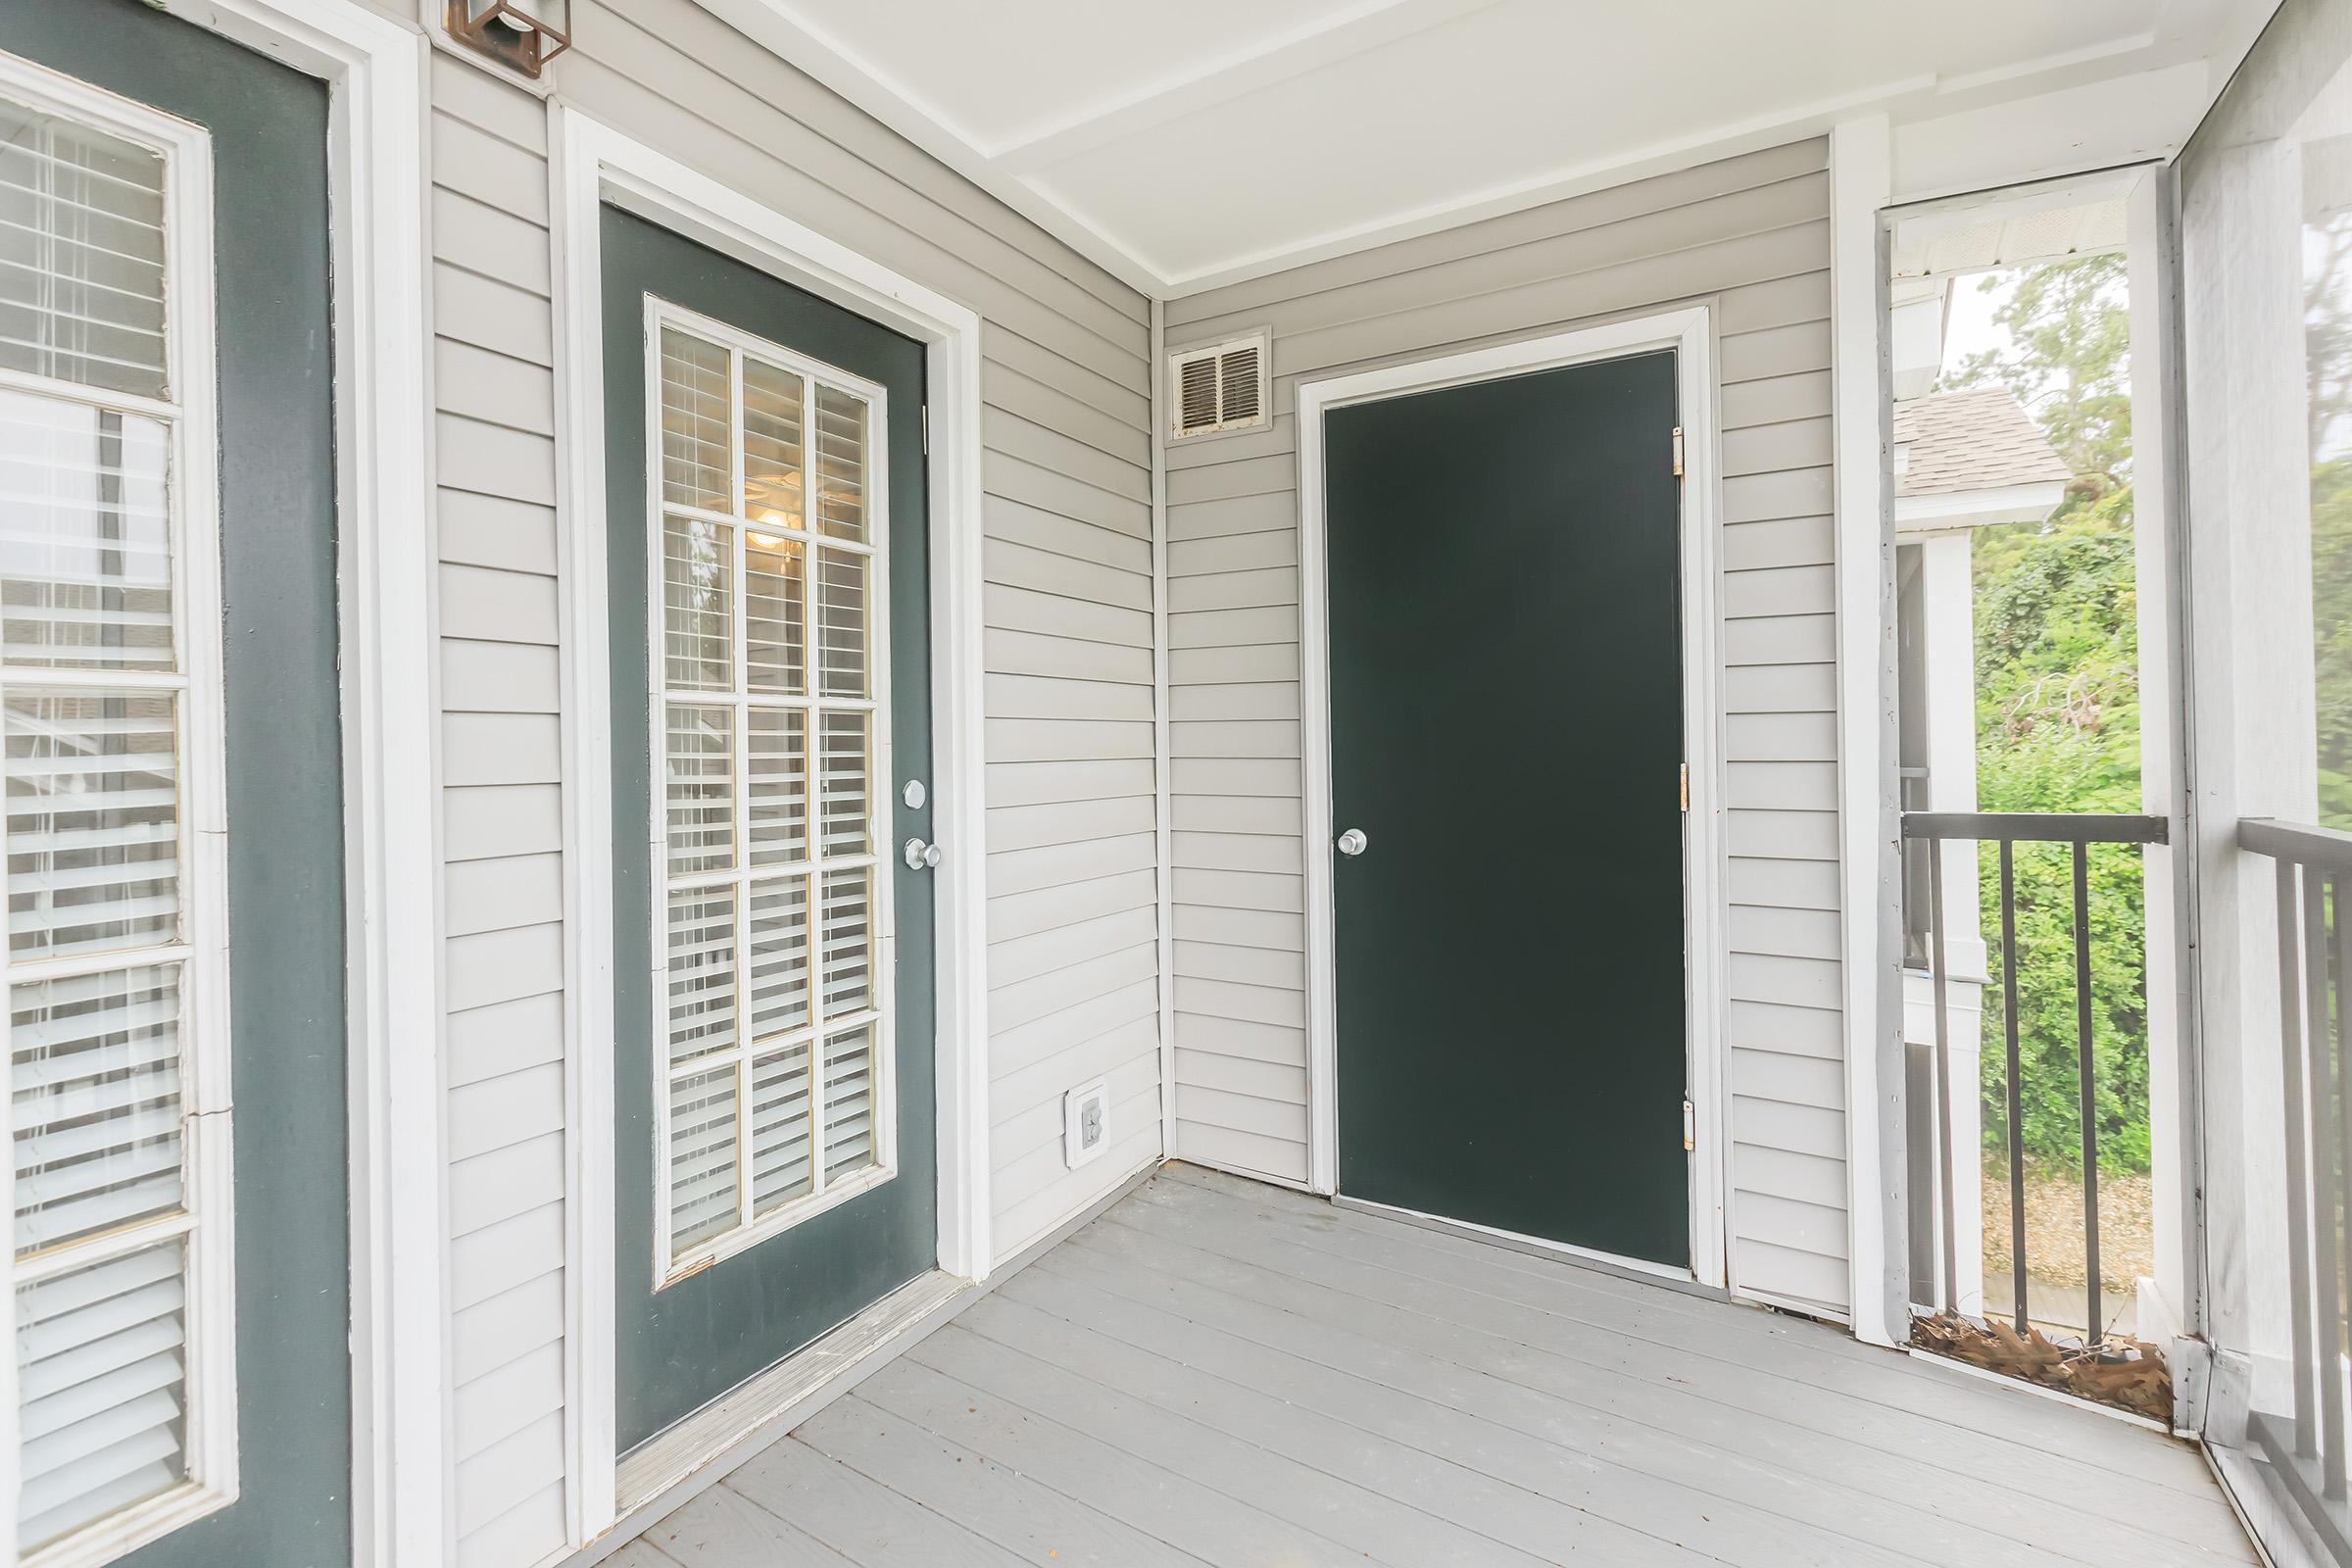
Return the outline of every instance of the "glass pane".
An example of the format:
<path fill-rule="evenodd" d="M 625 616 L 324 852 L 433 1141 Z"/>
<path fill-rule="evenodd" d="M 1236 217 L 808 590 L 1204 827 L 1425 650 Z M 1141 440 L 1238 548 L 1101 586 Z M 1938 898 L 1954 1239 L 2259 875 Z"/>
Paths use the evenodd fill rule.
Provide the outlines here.
<path fill-rule="evenodd" d="M 747 357 L 743 366 L 745 492 L 744 514 L 754 525 L 798 526 L 803 522 L 803 431 L 805 385 L 800 376 Z"/>
<path fill-rule="evenodd" d="M 803 710 L 754 708 L 749 710 L 749 862 L 755 867 L 793 863 L 808 858 L 808 830 L 806 716 Z"/>
<path fill-rule="evenodd" d="M 176 1209 L 182 1205 L 179 970 L 174 964 L 21 984 L 11 988 L 12 1101 L 16 1169 L 16 1249 L 19 1255 Z"/>
<path fill-rule="evenodd" d="M 752 884 L 750 917 L 750 1037 L 757 1043 L 808 1024 L 809 1018 L 808 975 L 810 962 L 807 877 L 797 877 Z"/>
<path fill-rule="evenodd" d="M 732 530 L 707 522 L 671 516 L 664 518 L 663 582 L 665 678 L 670 687 L 731 689 L 733 685 L 732 645 Z"/>
<path fill-rule="evenodd" d="M 673 1258 L 735 1227 L 739 1216 L 737 1097 L 735 1069 L 731 1066 L 679 1079 L 669 1087 L 669 1146 L 671 1254 Z"/>
<path fill-rule="evenodd" d="M 746 533 L 746 678 L 750 690 L 797 695 L 806 691 L 806 603 L 804 585 L 807 547 L 801 542 L 752 529 Z"/>
<path fill-rule="evenodd" d="M 187 1339 L 184 1244 L 176 1240 L 20 1286 L 16 1298 L 22 1469 L 18 1546 L 27 1552 L 171 1488 L 185 1476 Z"/>
<path fill-rule="evenodd" d="M 863 697 L 868 695 L 868 624 L 869 562 L 867 557 L 838 550 L 819 551 L 818 616 L 819 690 L 826 696 Z"/>
<path fill-rule="evenodd" d="M 824 1015 L 829 1018 L 859 1010 L 871 1004 L 872 931 L 870 867 L 860 867 L 824 872 L 821 922 Z"/>
<path fill-rule="evenodd" d="M 820 718 L 819 807 L 822 855 L 831 858 L 869 854 L 869 719 L 864 711 L 825 711 Z"/>
<path fill-rule="evenodd" d="M 665 503 L 730 513 L 734 510 L 728 358 L 726 349 L 666 325 L 661 331 L 661 399 L 662 493 Z"/>
<path fill-rule="evenodd" d="M 874 1083 L 871 1029 L 860 1027 L 827 1039 L 825 1046 L 825 1172 L 828 1185 L 857 1170 L 877 1162 L 874 1142 Z"/>
<path fill-rule="evenodd" d="M 734 807 L 733 710 L 726 708 L 670 704 L 666 710 L 666 841 L 668 874 L 680 876 L 728 869 L 734 862 Z"/>
<path fill-rule="evenodd" d="M 820 385 L 816 395 L 816 430 L 818 498 L 817 518 L 819 530 L 835 537 L 862 540 L 866 535 L 865 476 L 866 472 L 866 404 L 851 394 Z"/>
<path fill-rule="evenodd" d="M 43 692 L 20 688 L 6 702 L 6 783 L 11 953 L 22 958 L 176 941 L 178 899 L 175 729 L 176 700 L 171 693 Z"/>
<path fill-rule="evenodd" d="M 668 901 L 667 969 L 669 1059 L 679 1061 L 732 1048 L 737 1043 L 736 991 L 735 891 L 730 887 L 674 891 Z"/>
<path fill-rule="evenodd" d="M 107 133 L 0 99 L 0 367 L 142 396 L 162 397 L 168 394 L 165 323 L 165 161 L 161 155 Z"/>
<path fill-rule="evenodd" d="M 168 508 L 169 430 L 155 420 L 12 391 L 0 391 L 0 612 L 5 618 L 1 656 L 10 663 L 76 667 L 165 669 L 172 666 L 171 528 Z"/>
<path fill-rule="evenodd" d="M 812 1186 L 810 1046 L 806 1041 L 755 1061 L 753 1071 L 753 1205 L 755 1216 L 765 1213 L 809 1192 Z"/>

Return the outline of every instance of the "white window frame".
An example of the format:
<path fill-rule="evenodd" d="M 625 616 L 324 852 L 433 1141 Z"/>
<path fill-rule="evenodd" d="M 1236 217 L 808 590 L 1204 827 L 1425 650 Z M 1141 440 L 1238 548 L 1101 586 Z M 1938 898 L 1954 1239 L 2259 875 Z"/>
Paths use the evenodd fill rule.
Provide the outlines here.
<path fill-rule="evenodd" d="M 650 956 L 656 1011 L 654 1277 L 657 1291 L 755 1246 L 896 1178 L 895 970 L 894 865 L 886 836 L 892 768 L 890 726 L 888 411 L 884 386 L 650 294 L 645 299 L 648 659 L 652 829 Z M 755 526 L 746 516 L 742 358 L 748 354 L 804 378 L 801 522 L 767 530 L 805 545 L 804 692 L 747 697 L 744 622 L 745 531 Z M 668 326 L 729 350 L 729 513 L 683 505 L 663 499 L 661 334 Z M 667 1059 L 667 905 L 672 889 L 683 884 L 733 888 L 736 1044 L 675 1064 Z M 731 1065 L 736 1069 L 738 1217 L 736 1227 L 672 1257 L 670 1085 Z M 672 877 L 667 870 L 666 715 L 669 704 L 728 708 L 732 713 L 732 871 Z M 670 688 L 665 676 L 664 515 L 670 514 L 730 529 L 730 689 Z M 812 1191 L 761 1216 L 752 1213 L 752 1063 L 801 1036 L 809 1051 Z M 802 877 L 808 888 L 808 1023 L 757 1043 L 748 1032 L 752 884 Z M 754 868 L 748 863 L 750 753 L 745 718 L 753 707 L 803 711 L 807 858 L 794 864 Z M 820 383 L 860 398 L 867 408 L 865 540 L 824 534 L 815 524 L 815 393 Z M 862 555 L 871 563 L 867 583 L 868 697 L 827 697 L 820 693 L 817 577 L 820 549 Z M 829 1185 L 824 1178 L 824 1049 L 828 1039 L 861 1026 L 870 1029 L 874 1164 Z M 823 1015 L 822 888 L 826 871 L 860 868 L 871 871 L 869 1005 L 835 1019 Z M 819 714 L 826 710 L 866 712 L 869 738 L 865 856 L 830 857 L 822 853 Z"/>
<path fill-rule="evenodd" d="M 189 634 L 221 622 L 211 141 L 203 128 L 20 57 L 0 53 L 0 93 L 32 108 L 141 145 L 165 159 L 166 399 L 139 397 L 25 372 L 0 370 L 0 386 L 23 393 L 138 416 L 166 424 L 174 663 L 170 672 L 51 667 L 7 669 L 1 687 L 48 691 L 127 690 L 173 694 L 176 704 L 178 890 L 183 941 L 6 963 L 11 1004 L 0 1033 L 13 1022 L 13 986 L 31 981 L 149 966 L 180 968 L 182 1203 L 177 1211 L 58 1246 L 26 1265 L 10 1253 L 8 1383 L 5 1401 L 8 1476 L 0 1522 L 12 1546 L 18 1528 L 19 1403 L 15 1386 L 14 1287 L 181 1238 L 186 1249 L 183 1481 L 23 1557 L 25 1568 L 81 1568 L 110 1561 L 232 1503 L 239 1494 L 226 866 L 224 651 L 220 637 Z M 14 1159 L 0 1175 L 14 1203 Z"/>

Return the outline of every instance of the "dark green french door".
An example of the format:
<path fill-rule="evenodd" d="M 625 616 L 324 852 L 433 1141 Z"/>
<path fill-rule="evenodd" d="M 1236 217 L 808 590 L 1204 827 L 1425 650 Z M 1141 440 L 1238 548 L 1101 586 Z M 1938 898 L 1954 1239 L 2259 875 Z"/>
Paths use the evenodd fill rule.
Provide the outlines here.
<path fill-rule="evenodd" d="M 352 1551 L 347 1043 L 326 84 L 137 0 L 0 0 L 0 728 L 4 728 L 14 1162 L 17 1551 L 147 1567 L 349 1563 Z"/>
<path fill-rule="evenodd" d="M 626 213 L 603 212 L 615 891 L 618 1407 L 621 1446 L 636 1446 L 932 1267 L 936 1254 L 932 876 L 919 852 L 932 837 L 923 347 L 914 341 Z"/>
<path fill-rule="evenodd" d="M 1325 415 L 1333 826 L 1344 838 L 1335 858 L 1339 1190 L 1350 1197 L 1679 1269 L 1690 1266 L 1690 1183 L 1683 1126 L 1686 1086 L 1684 836 L 1678 782 L 1684 745 L 1675 358 L 1664 352 L 1345 406 Z"/>

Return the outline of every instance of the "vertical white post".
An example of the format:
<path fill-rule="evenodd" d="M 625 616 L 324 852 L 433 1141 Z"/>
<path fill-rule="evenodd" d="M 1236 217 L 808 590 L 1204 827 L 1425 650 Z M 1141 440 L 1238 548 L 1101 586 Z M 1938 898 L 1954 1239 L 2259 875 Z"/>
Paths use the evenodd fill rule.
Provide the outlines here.
<path fill-rule="evenodd" d="M 2184 815 L 2178 594 L 2175 477 L 2178 456 L 2170 416 L 2179 369 L 2172 307 L 2176 273 L 2167 254 L 2173 237 L 2164 175 L 2150 171 L 2135 183 L 2128 197 L 2127 260 L 2133 425 L 2134 530 L 2143 811 L 2181 823 Z M 2192 1007 L 2180 937 L 2187 879 L 2177 874 L 2184 846 L 2163 845 L 2143 852 L 2144 936 L 2155 1274 L 2138 1282 L 2138 1336 L 2166 1346 L 2193 1330 L 2199 1274 L 2192 1254 L 2199 1236 L 2192 1209 L 2198 1131 L 2193 1099 Z"/>
<path fill-rule="evenodd" d="M 1907 1268 L 1902 1150 L 1903 1061 L 1900 1023 L 1899 855 L 1894 822 L 1894 623 L 1886 420 L 1886 343 L 1880 214 L 1890 196 L 1890 129 L 1884 115 L 1838 123 L 1831 133 L 1833 377 L 1836 452 L 1835 473 L 1842 940 L 1852 1326 L 1858 1338 L 1886 1346 L 1907 1336 Z"/>
<path fill-rule="evenodd" d="M 2204 1435 L 2225 1446 L 2240 1443 L 2249 1401 L 2285 1407 L 2287 1301 L 2278 951 L 2272 865 L 2237 849 L 2237 822 L 2248 815 L 2317 820 L 2316 711 L 2301 276 L 2302 168 L 2294 145 L 2256 139 L 2204 152 L 2184 192 L 2181 273 L 2189 514 L 2196 519 L 2180 571 L 2187 602 L 2185 741 L 2194 765 L 2189 827 L 2177 863 L 2192 875 L 2206 1225 L 2203 1325 L 2216 1353 Z"/>

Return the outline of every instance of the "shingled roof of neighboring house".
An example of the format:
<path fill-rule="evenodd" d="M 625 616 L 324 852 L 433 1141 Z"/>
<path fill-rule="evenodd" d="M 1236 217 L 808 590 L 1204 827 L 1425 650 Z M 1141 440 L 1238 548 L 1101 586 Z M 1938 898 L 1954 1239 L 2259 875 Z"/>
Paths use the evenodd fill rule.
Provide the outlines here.
<path fill-rule="evenodd" d="M 1911 497 L 2072 480 L 2073 473 L 2011 392 L 2000 386 L 1934 394 L 1893 404 L 1892 436 L 1898 453 L 1897 495 Z"/>

